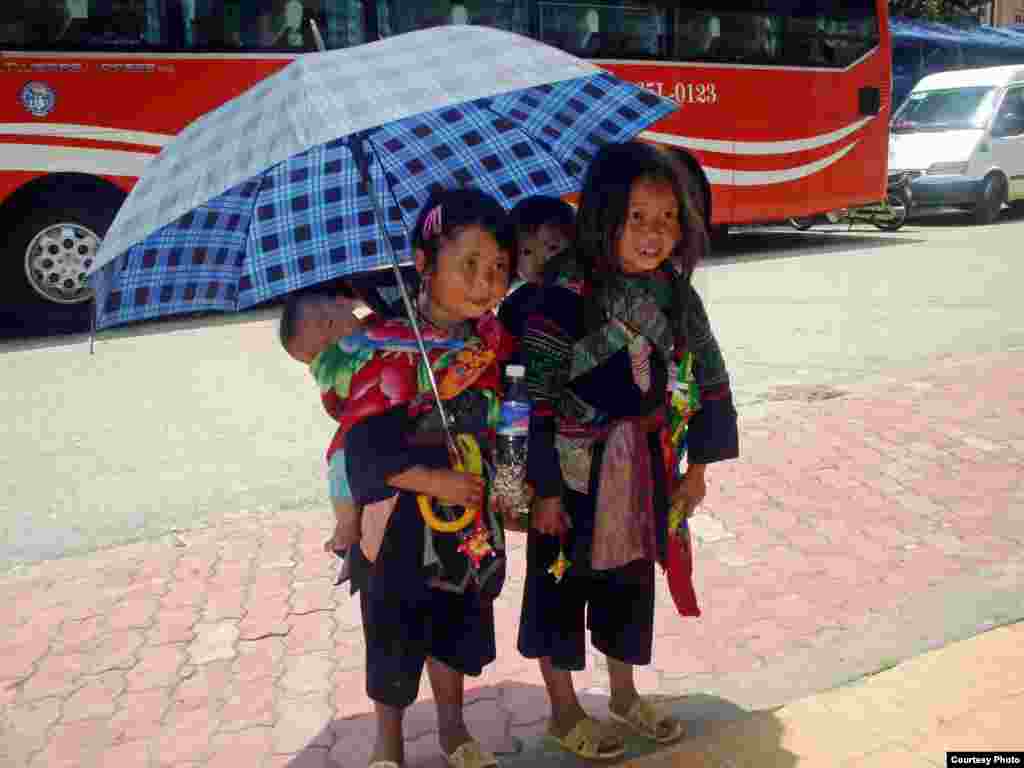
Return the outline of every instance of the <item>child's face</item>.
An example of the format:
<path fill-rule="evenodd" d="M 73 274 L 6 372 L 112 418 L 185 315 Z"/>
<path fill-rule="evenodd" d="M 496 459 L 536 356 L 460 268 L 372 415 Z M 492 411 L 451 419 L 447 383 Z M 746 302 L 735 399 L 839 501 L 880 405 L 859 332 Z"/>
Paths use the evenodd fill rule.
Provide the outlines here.
<path fill-rule="evenodd" d="M 466 320 L 479 318 L 496 307 L 507 293 L 510 275 L 510 261 L 508 253 L 500 249 L 494 236 L 476 225 L 458 230 L 454 237 L 444 240 L 438 254 L 437 261 L 429 275 L 429 300 L 432 321 L 444 325 L 452 325 Z M 423 274 L 425 267 L 425 254 L 418 250 L 416 256 L 417 269 Z"/>
<path fill-rule="evenodd" d="M 681 224 L 679 220 L 679 204 L 672 186 L 668 182 L 639 179 L 633 185 L 630 193 L 629 208 L 624 225 L 617 243 L 617 256 L 623 272 L 629 274 L 646 272 L 656 269 L 669 257 L 682 236 Z"/>
<path fill-rule="evenodd" d="M 343 297 L 334 299 L 325 297 L 313 297 L 304 302 L 299 316 L 295 335 L 288 347 L 288 352 L 294 359 L 309 364 L 323 350 L 343 338 L 357 332 L 361 326 L 361 321 L 352 313 L 356 303 Z"/>
<path fill-rule="evenodd" d="M 528 282 L 540 282 L 546 262 L 567 248 L 569 244 L 569 240 L 558 226 L 546 223 L 540 226 L 535 232 L 521 234 L 519 240 L 519 248 L 518 271 L 520 277 Z"/>

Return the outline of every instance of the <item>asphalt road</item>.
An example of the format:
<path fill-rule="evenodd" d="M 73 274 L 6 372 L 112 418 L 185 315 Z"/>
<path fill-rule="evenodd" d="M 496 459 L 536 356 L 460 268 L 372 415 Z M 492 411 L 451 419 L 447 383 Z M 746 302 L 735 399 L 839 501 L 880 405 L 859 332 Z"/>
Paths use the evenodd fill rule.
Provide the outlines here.
<path fill-rule="evenodd" d="M 276 309 L 237 317 L 171 322 L 101 335 L 91 356 L 87 336 L 59 336 L 0 341 L 0 572 L 27 562 L 73 554 L 203 524 L 212 517 L 256 510 L 302 509 L 326 530 L 330 520 L 322 456 L 333 430 L 307 372 L 280 352 L 275 335 Z M 781 399 L 821 397 L 865 376 L 943 356 L 963 356 L 1024 345 L 1024 310 L 1018 296 L 1024 281 L 1024 219 L 1007 218 L 990 228 L 969 227 L 961 217 L 942 217 L 911 223 L 894 235 L 861 226 L 851 233 L 838 228 L 800 233 L 787 229 L 742 231 L 694 277 L 725 351 L 741 413 L 751 413 Z M 29 317 L 19 316 L 20 337 L 39 329 Z"/>

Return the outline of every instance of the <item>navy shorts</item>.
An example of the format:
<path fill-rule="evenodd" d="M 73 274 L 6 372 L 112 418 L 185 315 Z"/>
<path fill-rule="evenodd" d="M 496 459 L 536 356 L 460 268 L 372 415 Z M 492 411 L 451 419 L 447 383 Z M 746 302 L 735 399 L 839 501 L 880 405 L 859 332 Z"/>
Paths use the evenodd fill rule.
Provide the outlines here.
<path fill-rule="evenodd" d="M 585 632 L 589 628 L 593 647 L 609 657 L 632 665 L 642 666 L 650 663 L 652 654 L 655 594 L 654 585 L 654 562 L 647 560 L 638 560 L 616 569 L 597 571 L 591 569 L 587 558 L 582 562 L 573 562 L 560 584 L 546 571 L 559 553 L 559 538 L 541 534 L 531 528 L 528 534 L 526 575 L 517 648 L 525 658 L 551 657 L 553 666 L 561 670 L 578 671 L 585 669 Z M 574 521 L 574 528 L 567 537 L 566 552 L 581 549 L 574 545 L 576 536 L 590 536 L 586 521 L 593 518 L 588 496 L 566 490 L 565 498 L 566 510 Z"/>
<path fill-rule="evenodd" d="M 431 657 L 468 676 L 479 676 L 485 666 L 496 659 L 496 649 L 493 604 L 471 588 L 460 594 L 430 587 L 409 564 L 422 562 L 423 525 L 411 494 L 405 494 L 392 516 L 375 564 L 365 564 L 365 575 L 359 588 L 363 628 L 366 645 L 367 695 L 374 701 L 396 708 L 406 708 L 416 700 L 426 658 Z"/>

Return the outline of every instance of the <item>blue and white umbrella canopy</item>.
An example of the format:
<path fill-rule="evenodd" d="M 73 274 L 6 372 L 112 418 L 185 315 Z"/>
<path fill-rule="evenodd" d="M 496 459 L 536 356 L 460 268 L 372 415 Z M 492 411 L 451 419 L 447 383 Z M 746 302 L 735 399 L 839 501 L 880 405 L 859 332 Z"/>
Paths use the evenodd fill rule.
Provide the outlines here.
<path fill-rule="evenodd" d="M 154 160 L 117 215 L 93 267 L 98 328 L 180 313 L 239 310 L 328 280 L 387 267 L 393 263 L 375 211 L 385 211 L 389 244 L 401 262 L 410 261 L 407 234 L 434 188 L 475 187 L 490 193 L 508 208 L 529 194 L 563 195 L 579 190 L 589 162 L 603 143 L 628 141 L 677 106 L 548 45 L 492 28 L 453 25 L 419 31 L 356 48 L 304 56 L 244 94 L 189 126 Z"/>

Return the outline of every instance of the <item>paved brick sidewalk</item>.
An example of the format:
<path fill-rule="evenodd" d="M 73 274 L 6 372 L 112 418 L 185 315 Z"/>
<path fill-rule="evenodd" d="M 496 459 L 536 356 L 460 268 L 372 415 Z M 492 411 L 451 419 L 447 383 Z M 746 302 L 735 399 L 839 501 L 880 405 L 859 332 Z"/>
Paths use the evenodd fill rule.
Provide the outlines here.
<path fill-rule="evenodd" d="M 661 591 L 654 667 L 638 673 L 640 688 L 673 698 L 700 691 L 673 704 L 695 724 L 789 701 L 1001 622 L 1024 617 L 1024 351 L 978 359 L 953 362 L 864 383 L 840 397 L 812 402 L 775 402 L 743 411 L 741 424 L 743 460 L 711 470 L 711 498 L 696 522 L 698 579 L 705 618 L 680 620 Z M 8 630 L 0 641 L 0 766 L 363 766 L 373 737 L 361 666 L 363 657 L 357 602 L 332 586 L 335 564 L 320 551 L 330 514 L 307 509 L 268 517 L 241 512 L 206 529 L 29 568 L 0 580 L 0 621 Z M 547 709 L 538 671 L 514 652 L 522 576 L 521 537 L 513 550 L 510 582 L 497 606 L 500 661 L 470 687 L 467 715 L 471 729 L 515 766 L 574 762 L 538 744 Z M 439 765 L 428 685 L 407 719 L 409 765 Z M 607 674 L 592 660 L 577 681 L 598 713 L 606 696 Z M 815 395 L 790 390 L 779 397 Z"/>
<path fill-rule="evenodd" d="M 923 655 L 866 679 L 710 730 L 706 734 L 658 754 L 630 761 L 626 768 L 844 768 L 946 768 L 948 751 L 1020 752 L 1024 744 L 1020 731 L 1020 712 L 1024 710 L 1024 622 L 988 632 Z"/>

